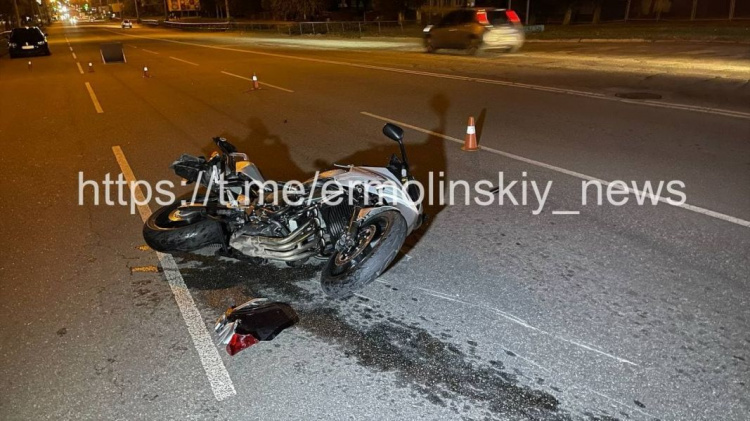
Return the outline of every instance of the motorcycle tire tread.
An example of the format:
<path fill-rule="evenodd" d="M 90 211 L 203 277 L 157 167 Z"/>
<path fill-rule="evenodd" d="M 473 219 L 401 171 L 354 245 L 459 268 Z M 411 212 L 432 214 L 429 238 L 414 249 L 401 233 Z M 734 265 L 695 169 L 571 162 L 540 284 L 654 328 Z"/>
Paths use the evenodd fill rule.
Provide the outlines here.
<path fill-rule="evenodd" d="M 224 233 L 220 222 L 216 220 L 208 218 L 186 226 L 166 228 L 158 226 L 155 222 L 161 212 L 171 212 L 172 207 L 168 206 L 160 209 L 150 216 L 143 227 L 143 236 L 148 246 L 154 250 L 167 253 L 176 251 L 181 252 L 185 252 L 194 251 L 213 244 L 221 244 L 224 240 Z"/>

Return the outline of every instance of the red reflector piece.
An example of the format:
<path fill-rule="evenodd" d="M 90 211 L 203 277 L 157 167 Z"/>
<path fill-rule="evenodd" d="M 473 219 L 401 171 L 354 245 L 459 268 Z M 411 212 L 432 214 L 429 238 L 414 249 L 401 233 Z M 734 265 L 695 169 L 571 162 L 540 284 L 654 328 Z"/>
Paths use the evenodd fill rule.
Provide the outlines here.
<path fill-rule="evenodd" d="M 226 349 L 228 354 L 232 356 L 245 349 L 259 342 L 254 336 L 250 335 L 243 335 L 234 333 L 230 341 L 227 345 Z"/>
<path fill-rule="evenodd" d="M 490 23 L 488 19 L 487 13 L 486 10 L 478 10 L 476 14 L 478 22 L 479 23 L 483 25 L 489 25 Z"/>
<path fill-rule="evenodd" d="M 506 15 L 510 22 L 517 23 L 521 22 L 520 21 L 520 19 L 516 12 L 511 10 L 507 10 L 506 13 Z"/>

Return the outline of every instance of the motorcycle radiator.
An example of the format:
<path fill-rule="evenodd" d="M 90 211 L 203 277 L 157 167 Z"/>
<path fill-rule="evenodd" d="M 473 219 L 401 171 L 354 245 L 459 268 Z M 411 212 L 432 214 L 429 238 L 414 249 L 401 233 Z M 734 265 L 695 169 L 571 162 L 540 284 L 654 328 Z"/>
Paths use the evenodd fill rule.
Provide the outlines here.
<path fill-rule="evenodd" d="M 332 242 L 335 242 L 347 229 L 352 212 L 354 212 L 354 208 L 344 201 L 343 203 L 333 206 L 323 208 L 321 212 L 324 220 L 326 222 L 328 231 L 331 236 Z"/>

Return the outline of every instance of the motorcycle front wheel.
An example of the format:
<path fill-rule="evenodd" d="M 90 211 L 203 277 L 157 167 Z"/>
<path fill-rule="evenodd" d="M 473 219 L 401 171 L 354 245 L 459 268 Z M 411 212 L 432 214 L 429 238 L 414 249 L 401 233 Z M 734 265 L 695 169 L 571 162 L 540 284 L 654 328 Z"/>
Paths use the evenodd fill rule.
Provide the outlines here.
<path fill-rule="evenodd" d="M 329 259 L 321 274 L 321 287 L 328 296 L 335 298 L 346 298 L 350 296 L 356 291 L 368 285 L 384 272 L 395 257 L 403 244 L 406 237 L 407 225 L 401 214 L 396 211 L 388 210 L 367 217 L 362 222 L 354 240 L 354 245 L 347 250 L 335 252 Z"/>
<path fill-rule="evenodd" d="M 181 207 L 179 201 L 174 204 L 162 207 L 152 214 L 143 226 L 143 236 L 148 246 L 154 250 L 167 253 L 176 251 L 185 252 L 193 251 L 214 244 L 222 244 L 224 240 L 224 233 L 221 222 L 207 215 L 205 209 L 193 207 Z"/>

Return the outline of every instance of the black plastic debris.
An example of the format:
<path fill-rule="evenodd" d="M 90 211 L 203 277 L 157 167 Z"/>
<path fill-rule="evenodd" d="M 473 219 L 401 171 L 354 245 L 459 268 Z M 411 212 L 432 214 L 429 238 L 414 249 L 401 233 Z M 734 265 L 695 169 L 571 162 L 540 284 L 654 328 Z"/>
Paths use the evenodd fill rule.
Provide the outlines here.
<path fill-rule="evenodd" d="M 261 341 L 269 341 L 275 338 L 281 331 L 296 324 L 299 320 L 298 316 L 289 304 L 278 302 L 269 302 L 264 298 L 256 298 L 238 306 L 230 308 L 217 322 L 215 329 L 219 336 L 220 343 L 227 345 L 226 350 L 231 356 Z"/>

